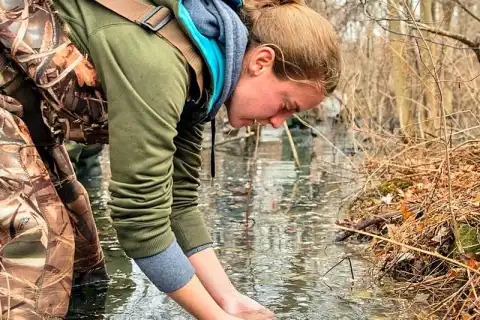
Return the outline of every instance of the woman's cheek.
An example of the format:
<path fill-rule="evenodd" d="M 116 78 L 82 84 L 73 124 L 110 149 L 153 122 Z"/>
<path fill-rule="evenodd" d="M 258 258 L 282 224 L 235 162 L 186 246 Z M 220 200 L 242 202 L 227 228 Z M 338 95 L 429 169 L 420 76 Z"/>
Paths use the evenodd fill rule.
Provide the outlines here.
<path fill-rule="evenodd" d="M 239 128 L 241 125 L 238 117 L 235 112 L 228 111 L 228 117 L 230 125 L 235 128 Z"/>

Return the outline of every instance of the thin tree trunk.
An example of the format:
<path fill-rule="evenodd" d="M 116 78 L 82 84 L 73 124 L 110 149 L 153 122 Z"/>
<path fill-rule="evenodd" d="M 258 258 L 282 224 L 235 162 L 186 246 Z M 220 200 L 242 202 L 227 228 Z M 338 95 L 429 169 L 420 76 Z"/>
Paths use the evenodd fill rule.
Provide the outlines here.
<path fill-rule="evenodd" d="M 420 40 L 418 40 L 421 60 L 420 62 L 422 73 L 422 78 L 425 85 L 424 90 L 424 98 L 426 109 L 424 112 L 420 112 L 421 118 L 420 120 L 422 123 L 427 120 L 425 127 L 425 131 L 432 136 L 438 136 L 440 127 L 439 111 L 439 103 L 437 97 L 437 88 L 434 80 L 433 71 L 436 66 L 437 59 L 436 46 L 427 40 L 434 40 L 434 35 L 424 32 L 423 31 L 423 36 L 427 41 L 426 43 Z M 433 8 L 432 4 L 432 0 L 421 0 L 421 22 L 429 26 L 433 26 L 433 16 L 432 12 Z"/>
<path fill-rule="evenodd" d="M 393 32 L 389 34 L 390 40 L 390 45 L 392 57 L 392 69 L 391 74 L 393 78 L 397 111 L 399 117 L 400 129 L 406 140 L 408 140 L 414 135 L 414 131 L 412 118 L 413 118 L 412 106 L 409 100 L 409 91 L 407 87 L 407 72 L 408 68 L 405 53 L 406 36 L 401 35 L 401 23 L 398 18 L 397 9 L 397 4 L 395 0 L 389 0 L 388 5 L 388 10 L 390 21 L 389 29 Z"/>
<path fill-rule="evenodd" d="M 441 83 L 443 95 L 444 97 L 443 102 L 445 111 L 447 115 L 453 113 L 453 106 L 452 104 L 453 100 L 452 83 L 445 81 Z M 451 25 L 453 13 L 455 6 L 453 2 L 449 3 L 445 2 L 442 5 L 443 17 L 444 23 L 442 24 L 444 29 L 451 32 Z M 444 62 L 448 59 L 445 59 L 454 53 L 451 47 L 444 47 L 441 59 L 442 64 L 441 74 L 440 78 L 443 80 L 447 80 L 452 77 L 451 72 L 448 71 Z M 437 2 L 438 6 L 441 4 Z"/>

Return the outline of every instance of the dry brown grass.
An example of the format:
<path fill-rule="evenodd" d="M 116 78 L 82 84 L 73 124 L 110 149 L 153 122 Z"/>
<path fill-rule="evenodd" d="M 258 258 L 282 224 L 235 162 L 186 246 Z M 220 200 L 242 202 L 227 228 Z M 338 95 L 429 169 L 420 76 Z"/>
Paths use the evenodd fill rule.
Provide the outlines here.
<path fill-rule="evenodd" d="M 363 230 L 373 237 L 359 236 L 364 239 L 371 239 L 371 248 L 381 277 L 387 274 L 400 282 L 395 291 L 402 294 L 421 293 L 431 307 L 431 316 L 441 314 L 447 319 L 472 319 L 480 315 L 479 281 L 480 283 L 480 245 L 477 238 L 480 226 L 480 140 L 468 140 L 449 150 L 448 155 L 450 162 L 450 179 L 447 173 L 445 148 L 443 143 L 434 141 L 404 148 L 391 157 L 372 157 L 367 159 L 363 168 L 368 176 L 368 183 L 362 193 L 350 204 L 349 211 L 351 219 L 338 222 L 342 226 L 361 228 L 366 227 L 359 222 L 368 220 L 375 222 Z M 458 225 L 458 236 L 455 236 L 454 222 Z M 451 186 L 451 198 L 447 195 Z"/>

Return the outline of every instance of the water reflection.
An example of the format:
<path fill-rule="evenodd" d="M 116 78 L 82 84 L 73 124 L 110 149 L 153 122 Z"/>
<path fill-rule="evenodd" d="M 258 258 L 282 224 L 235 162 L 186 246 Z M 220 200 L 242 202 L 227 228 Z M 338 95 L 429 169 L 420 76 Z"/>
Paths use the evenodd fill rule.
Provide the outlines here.
<path fill-rule="evenodd" d="M 357 281 L 365 275 L 366 263 L 359 259 L 351 259 L 356 281 L 351 280 L 350 268 L 347 259 L 324 276 L 326 272 L 346 255 L 355 253 L 348 245 L 333 245 L 334 233 L 333 223 L 337 218 L 340 200 L 353 190 L 347 186 L 339 188 L 339 182 L 354 180 L 339 152 L 319 138 L 313 138 L 308 130 L 292 130 L 292 136 L 296 145 L 301 167 L 297 170 L 286 135 L 280 130 L 264 130 L 257 160 L 252 158 L 253 152 L 245 153 L 239 143 L 224 146 L 217 153 L 217 177 L 212 185 L 209 179 L 209 166 L 205 166 L 201 176 L 203 181 L 199 202 L 216 245 L 216 250 L 233 282 L 243 292 L 271 308 L 277 313 L 279 319 L 389 319 L 400 308 L 397 302 L 384 298 L 374 290 Z M 101 179 L 98 185 L 89 189 L 107 261 L 107 267 L 112 280 L 104 307 L 92 312 L 88 318 L 111 319 L 191 319 L 188 315 L 154 287 L 125 255 L 118 245 L 110 221 L 106 204 L 108 198 L 106 181 Z M 341 138 L 336 141 L 340 150 L 350 150 L 353 144 L 347 139 Z M 209 164 L 209 150 L 205 150 L 204 159 Z M 80 317 L 86 311 L 78 309 L 75 316 Z M 104 158 L 103 164 L 108 167 L 108 160 Z"/>

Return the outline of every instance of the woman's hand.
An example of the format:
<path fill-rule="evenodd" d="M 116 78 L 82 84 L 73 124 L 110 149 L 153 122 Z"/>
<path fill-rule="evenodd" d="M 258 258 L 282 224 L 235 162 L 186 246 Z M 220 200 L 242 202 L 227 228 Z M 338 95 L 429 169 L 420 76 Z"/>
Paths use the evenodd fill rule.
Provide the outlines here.
<path fill-rule="evenodd" d="M 167 294 L 188 312 L 197 319 L 202 320 L 238 320 L 242 319 L 229 314 L 220 307 L 218 305 L 213 299 L 196 276 L 194 275 L 192 279 L 183 287 L 175 291 Z"/>
<path fill-rule="evenodd" d="M 222 303 L 220 303 L 220 307 L 229 314 L 233 315 L 238 318 L 250 320 L 266 320 L 275 319 L 275 316 L 273 312 L 267 309 L 254 300 L 242 294 L 237 291 L 237 292 L 224 299 Z"/>
<path fill-rule="evenodd" d="M 212 248 L 208 248 L 197 253 L 188 258 L 196 270 L 196 274 L 208 292 L 223 310 L 229 314 L 245 320 L 266 320 L 275 319 L 274 314 L 254 300 L 238 292 L 228 278 L 221 264 Z"/>

